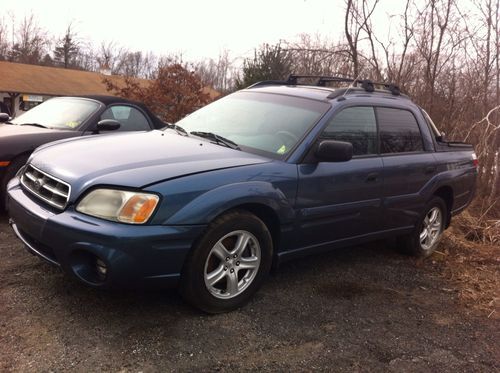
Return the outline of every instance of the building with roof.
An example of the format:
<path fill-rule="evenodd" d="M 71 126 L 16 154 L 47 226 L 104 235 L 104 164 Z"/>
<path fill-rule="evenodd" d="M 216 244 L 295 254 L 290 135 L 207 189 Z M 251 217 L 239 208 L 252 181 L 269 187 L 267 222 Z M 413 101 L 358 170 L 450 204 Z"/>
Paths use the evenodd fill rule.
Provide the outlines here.
<path fill-rule="evenodd" d="M 9 108 L 12 117 L 26 111 L 51 97 L 60 96 L 93 95 L 109 95 L 103 80 L 106 76 L 119 86 L 125 82 L 123 76 L 110 75 L 102 73 L 42 66 L 0 61 L 0 102 L 4 104 L 0 108 Z M 205 87 L 204 91 L 214 99 L 221 95 L 210 87 Z M 147 86 L 151 81 L 146 79 L 136 79 L 140 86 Z"/>

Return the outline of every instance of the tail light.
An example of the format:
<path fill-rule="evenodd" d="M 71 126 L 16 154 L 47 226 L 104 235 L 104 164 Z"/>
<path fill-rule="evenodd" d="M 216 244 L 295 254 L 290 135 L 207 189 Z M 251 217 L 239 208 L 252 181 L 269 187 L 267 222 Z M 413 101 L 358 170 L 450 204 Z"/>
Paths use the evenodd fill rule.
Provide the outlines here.
<path fill-rule="evenodd" d="M 476 154 L 474 153 L 476 152 L 473 152 L 472 157 L 472 162 L 474 166 L 474 167 L 478 167 L 479 163 L 479 161 Z"/>

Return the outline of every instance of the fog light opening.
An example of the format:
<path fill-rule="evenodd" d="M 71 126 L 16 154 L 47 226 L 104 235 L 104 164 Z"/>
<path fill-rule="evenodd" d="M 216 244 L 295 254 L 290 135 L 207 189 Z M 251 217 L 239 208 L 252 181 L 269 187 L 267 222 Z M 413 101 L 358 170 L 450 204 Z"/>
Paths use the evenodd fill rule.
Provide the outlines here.
<path fill-rule="evenodd" d="M 86 283 L 96 286 L 102 285 L 108 280 L 111 275 L 110 271 L 111 269 L 109 263 L 88 250 L 77 249 L 71 252 L 69 262 L 74 274 Z"/>
<path fill-rule="evenodd" d="M 107 265 L 100 259 L 96 257 L 96 261 L 95 266 L 97 274 L 100 280 L 103 281 L 105 280 L 107 275 L 108 269 Z"/>

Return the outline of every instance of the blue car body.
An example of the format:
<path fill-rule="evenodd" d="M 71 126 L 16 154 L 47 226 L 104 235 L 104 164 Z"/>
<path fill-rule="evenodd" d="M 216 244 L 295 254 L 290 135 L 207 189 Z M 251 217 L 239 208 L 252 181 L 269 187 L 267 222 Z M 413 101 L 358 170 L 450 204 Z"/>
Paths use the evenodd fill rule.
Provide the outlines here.
<path fill-rule="evenodd" d="M 194 137 L 181 136 L 172 131 L 155 131 L 144 133 L 65 140 L 42 146 L 31 157 L 28 164 L 69 184 L 71 189 L 67 207 L 62 211 L 52 208 L 25 189 L 17 176 L 8 186 L 10 215 L 13 228 L 30 250 L 91 286 L 109 286 L 140 283 L 175 284 L 180 278 L 186 258 L 193 245 L 217 216 L 236 208 L 248 210 L 263 220 L 272 232 L 275 263 L 308 254 L 382 238 L 406 234 L 413 231 L 427 201 L 434 195 L 440 195 L 449 205 L 448 225 L 451 216 L 466 208 L 473 196 L 476 173 L 471 148 L 438 145 L 419 107 L 406 98 L 383 94 L 350 94 L 339 100 L 326 98 L 330 91 L 296 87 L 262 87 L 253 90 L 275 95 L 293 95 L 326 103 L 330 107 L 304 136 L 293 150 L 284 157 L 270 157 L 225 147 Z M 307 156 L 327 122 L 344 108 L 361 105 L 390 106 L 411 111 L 417 120 L 422 135 L 424 150 L 420 152 L 356 157 L 346 162 L 307 162 Z M 133 225 L 108 221 L 80 213 L 74 208 L 88 192 L 97 187 L 105 187 L 144 191 L 158 194 L 160 201 L 151 219 L 144 225 Z M 110 268 L 105 282 L 94 281 L 89 275 L 89 253 L 102 259 Z"/>

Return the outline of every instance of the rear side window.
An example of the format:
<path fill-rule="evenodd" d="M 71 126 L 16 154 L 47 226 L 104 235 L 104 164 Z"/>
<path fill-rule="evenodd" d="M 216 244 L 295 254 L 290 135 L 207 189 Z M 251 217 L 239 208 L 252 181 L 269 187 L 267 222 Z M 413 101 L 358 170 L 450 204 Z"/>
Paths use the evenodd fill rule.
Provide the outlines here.
<path fill-rule="evenodd" d="M 329 139 L 348 142 L 352 143 L 353 147 L 353 155 L 368 155 L 377 153 L 377 129 L 374 108 L 367 106 L 346 108 L 332 118 L 323 133 L 321 137 L 325 139 Z"/>
<path fill-rule="evenodd" d="M 422 138 L 418 124 L 414 116 L 410 111 L 406 110 L 391 108 L 387 108 L 377 107 L 377 116 L 379 124 L 381 153 L 399 153 L 423 151 L 423 145 Z"/>

